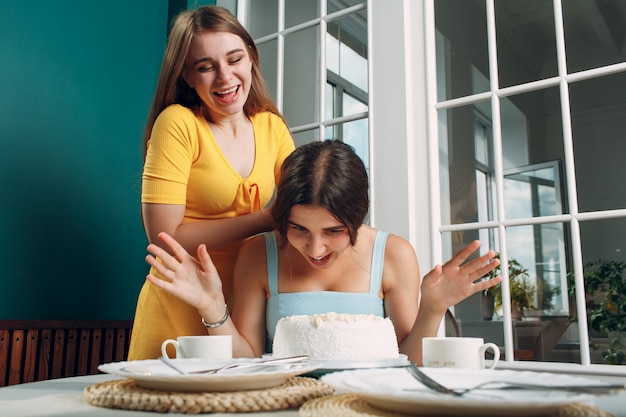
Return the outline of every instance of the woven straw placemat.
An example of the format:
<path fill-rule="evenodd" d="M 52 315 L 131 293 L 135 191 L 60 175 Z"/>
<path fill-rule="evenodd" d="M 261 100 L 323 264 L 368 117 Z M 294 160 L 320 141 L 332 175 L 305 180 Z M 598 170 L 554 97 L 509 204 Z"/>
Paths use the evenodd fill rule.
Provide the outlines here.
<path fill-rule="evenodd" d="M 299 410 L 300 417 L 430 417 L 429 415 L 423 414 L 408 414 L 383 410 L 369 405 L 364 398 L 356 394 L 342 394 L 309 400 Z M 564 405 L 556 412 L 545 417 L 615 417 L 614 415 L 594 407 L 577 403 Z"/>
<path fill-rule="evenodd" d="M 298 407 L 309 400 L 333 394 L 334 389 L 330 386 L 312 378 L 302 377 L 293 377 L 277 387 L 263 389 L 232 392 L 211 392 L 203 393 L 169 392 L 143 388 L 130 379 L 106 381 L 86 387 L 84 391 L 84 398 L 89 404 L 102 407 L 119 409 L 149 411 L 164 413 L 169 412 L 175 413 L 194 414 L 222 412 L 246 412 L 279 410 Z"/>

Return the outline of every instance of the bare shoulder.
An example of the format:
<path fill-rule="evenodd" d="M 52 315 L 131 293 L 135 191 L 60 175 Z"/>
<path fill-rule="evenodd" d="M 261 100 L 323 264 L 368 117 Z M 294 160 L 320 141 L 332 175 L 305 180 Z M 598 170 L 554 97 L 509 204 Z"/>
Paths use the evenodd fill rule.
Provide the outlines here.
<path fill-rule="evenodd" d="M 265 236 L 262 234 L 260 235 L 254 236 L 247 240 L 242 246 L 237 257 L 237 267 L 245 269 L 263 270 L 262 265 L 266 264 Z"/>
<path fill-rule="evenodd" d="M 389 260 L 391 262 L 417 262 L 416 255 L 414 248 L 407 240 L 400 236 L 393 234 L 388 235 L 385 251 L 385 261 Z"/>
<path fill-rule="evenodd" d="M 419 267 L 417 257 L 413 246 L 405 239 L 397 235 L 389 234 L 385 250 L 384 271 L 384 283 L 387 288 L 397 285 L 403 286 L 408 282 L 414 282 L 417 276 L 419 280 Z"/>

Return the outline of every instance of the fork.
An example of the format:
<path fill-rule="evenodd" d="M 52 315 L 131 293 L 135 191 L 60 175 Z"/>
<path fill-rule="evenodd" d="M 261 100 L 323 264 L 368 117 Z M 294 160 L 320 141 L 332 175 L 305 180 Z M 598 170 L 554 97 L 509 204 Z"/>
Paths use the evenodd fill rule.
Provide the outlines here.
<path fill-rule="evenodd" d="M 179 373 L 184 375 L 199 374 L 215 374 L 227 369 L 231 369 L 243 367 L 271 365 L 272 364 L 307 364 L 310 356 L 298 356 L 286 357 L 271 359 L 266 359 L 254 362 L 239 362 L 231 363 L 215 368 L 187 372 L 182 370 L 176 366 L 167 358 L 160 356 L 159 359 L 165 364 Z"/>
<path fill-rule="evenodd" d="M 414 362 L 410 362 L 410 365 L 406 369 L 414 378 L 430 389 L 440 393 L 456 396 L 461 396 L 474 390 L 485 389 L 489 387 L 501 389 L 510 389 L 514 388 L 518 389 L 537 390 L 556 390 L 580 393 L 601 394 L 606 394 L 616 390 L 622 390 L 626 387 L 622 384 L 581 385 L 568 385 L 562 386 L 535 384 L 523 383 L 508 381 L 500 381 L 494 380 L 481 383 L 469 388 L 459 389 L 452 389 L 444 386 L 433 379 L 420 370 Z M 414 391 L 411 388 L 406 391 Z"/>

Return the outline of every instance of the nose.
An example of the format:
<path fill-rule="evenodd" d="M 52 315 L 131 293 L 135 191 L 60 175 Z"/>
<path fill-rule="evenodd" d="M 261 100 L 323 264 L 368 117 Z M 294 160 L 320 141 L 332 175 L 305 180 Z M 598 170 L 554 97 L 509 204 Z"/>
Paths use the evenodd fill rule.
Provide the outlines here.
<path fill-rule="evenodd" d="M 326 255 L 326 243 L 324 238 L 320 236 L 311 234 L 307 242 L 307 251 L 310 256 L 316 258 Z"/>
<path fill-rule="evenodd" d="M 230 80 L 232 76 L 232 72 L 230 67 L 225 64 L 223 64 L 218 66 L 217 71 L 217 77 L 216 77 L 218 81 L 226 81 Z"/>

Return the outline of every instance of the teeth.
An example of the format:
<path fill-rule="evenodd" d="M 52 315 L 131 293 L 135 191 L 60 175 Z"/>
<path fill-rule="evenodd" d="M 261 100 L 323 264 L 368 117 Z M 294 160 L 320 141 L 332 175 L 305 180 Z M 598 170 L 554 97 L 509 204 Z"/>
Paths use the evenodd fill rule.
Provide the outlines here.
<path fill-rule="evenodd" d="M 237 90 L 238 87 L 236 86 L 231 88 L 230 89 L 219 92 L 218 94 L 223 95 L 225 95 L 233 92 Z"/>

